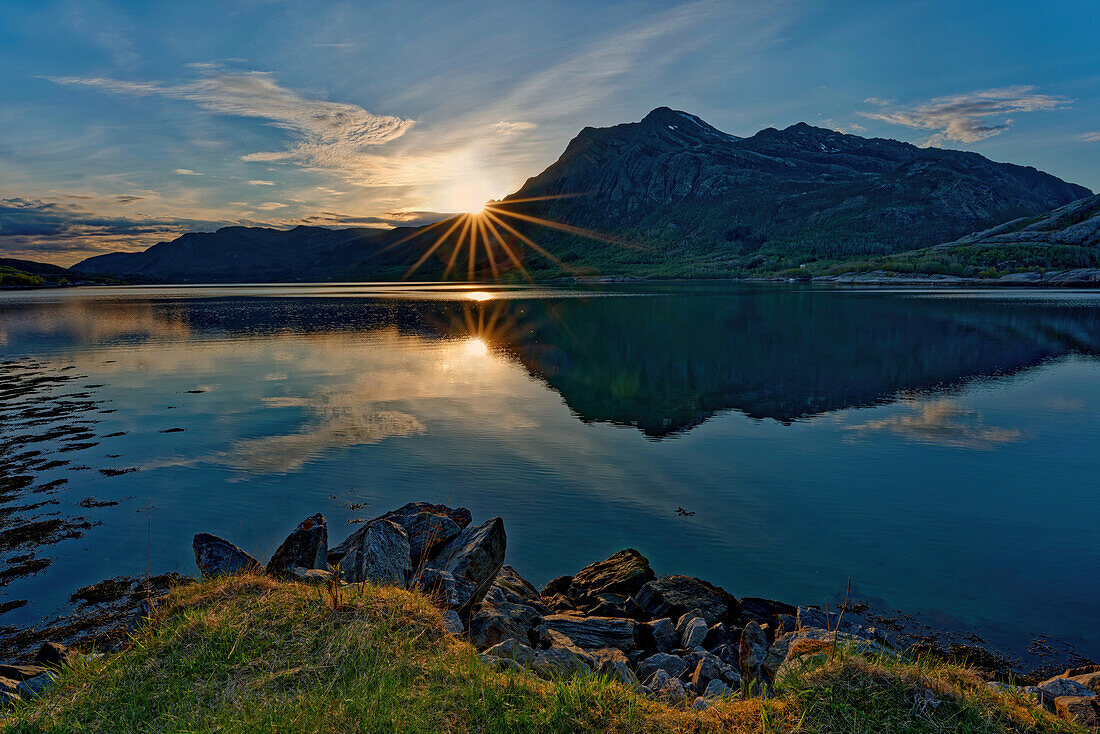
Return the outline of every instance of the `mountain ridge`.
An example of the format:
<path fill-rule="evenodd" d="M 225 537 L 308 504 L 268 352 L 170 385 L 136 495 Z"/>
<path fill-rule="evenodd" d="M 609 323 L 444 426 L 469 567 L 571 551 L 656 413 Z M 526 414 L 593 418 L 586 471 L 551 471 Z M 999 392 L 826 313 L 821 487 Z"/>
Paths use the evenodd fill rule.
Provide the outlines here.
<path fill-rule="evenodd" d="M 562 261 L 560 267 L 532 254 L 527 264 L 534 277 L 607 274 L 647 277 L 722 277 L 783 270 L 803 263 L 893 253 L 941 243 L 1021 217 L 1031 217 L 1091 194 L 1089 190 L 1030 167 L 990 161 L 977 153 L 926 148 L 884 138 L 863 138 L 799 122 L 784 129 L 766 128 L 746 138 L 725 133 L 690 113 L 659 106 L 639 121 L 600 128 L 584 127 L 569 143 L 557 160 L 493 206 L 499 211 L 597 231 L 608 237 L 598 240 L 513 220 L 518 233 L 532 238 Z M 388 230 L 299 227 L 292 229 L 225 227 L 213 233 L 190 233 L 139 253 L 112 253 L 83 260 L 75 269 L 163 280 L 380 280 L 401 278 L 429 249 L 438 233 L 428 227 Z M 417 277 L 433 278 L 442 275 L 444 257 L 428 258 Z M 483 253 L 475 260 L 477 277 L 488 277 L 489 259 Z M 504 239 L 522 250 L 522 238 L 505 232 Z M 436 254 L 451 255 L 453 244 L 448 242 Z"/>

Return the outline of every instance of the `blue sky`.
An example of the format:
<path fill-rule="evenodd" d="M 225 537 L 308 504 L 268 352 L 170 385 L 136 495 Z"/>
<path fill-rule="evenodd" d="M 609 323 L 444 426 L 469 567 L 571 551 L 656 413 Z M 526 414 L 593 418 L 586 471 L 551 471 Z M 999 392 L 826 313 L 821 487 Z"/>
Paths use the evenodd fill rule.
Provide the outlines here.
<path fill-rule="evenodd" d="M 140 249 L 188 230 L 242 223 L 287 227 L 299 224 L 386 226 L 424 221 L 509 193 L 554 160 L 580 128 L 635 121 L 660 104 L 693 112 L 719 128 L 741 136 L 802 121 L 855 133 L 977 151 L 995 160 L 1031 165 L 1096 190 L 1100 185 L 1100 8 L 1097 2 L 836 1 L 552 2 L 150 2 L 6 0 L 0 7 L 0 254 L 68 264 L 101 251 Z"/>

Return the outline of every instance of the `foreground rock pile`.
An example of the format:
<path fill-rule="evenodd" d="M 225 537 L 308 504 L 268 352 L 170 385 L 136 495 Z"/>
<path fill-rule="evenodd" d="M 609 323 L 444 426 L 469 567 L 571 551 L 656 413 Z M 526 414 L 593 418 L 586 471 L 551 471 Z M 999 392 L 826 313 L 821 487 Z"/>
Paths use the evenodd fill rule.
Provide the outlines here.
<path fill-rule="evenodd" d="M 596 671 L 669 705 L 702 708 L 726 697 L 767 695 L 792 672 L 825 657 L 838 642 L 855 649 L 890 652 L 889 640 L 875 629 L 823 611 L 755 597 L 738 598 L 701 579 L 680 575 L 656 576 L 645 557 L 632 548 L 549 582 L 540 592 L 505 563 L 506 533 L 499 516 L 474 526 L 468 509 L 412 502 L 366 523 L 340 544 L 329 549 L 326 520 L 319 514 L 302 521 L 265 565 L 234 544 L 203 532 L 194 537 L 196 563 L 204 577 L 248 572 L 330 586 L 366 582 L 420 589 L 442 609 L 447 630 L 472 642 L 485 663 L 545 677 Z M 1015 692 L 1063 716 L 1100 729 L 1100 666 L 1087 666 Z M 35 666 L 0 666 L 0 690 L 7 699 L 37 695 L 51 680 L 47 668 L 71 663 L 74 651 L 46 644 Z"/>

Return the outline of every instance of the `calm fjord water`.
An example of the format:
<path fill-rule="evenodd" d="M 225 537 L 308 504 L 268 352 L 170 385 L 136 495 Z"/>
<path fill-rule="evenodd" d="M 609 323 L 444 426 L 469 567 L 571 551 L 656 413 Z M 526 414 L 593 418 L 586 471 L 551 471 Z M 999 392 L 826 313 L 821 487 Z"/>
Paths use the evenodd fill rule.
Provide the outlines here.
<path fill-rule="evenodd" d="M 349 522 L 419 499 L 466 505 L 477 519 L 499 514 L 507 521 L 509 562 L 537 585 L 630 545 L 647 554 L 657 572 L 699 575 L 739 595 L 765 596 L 795 603 L 835 603 L 850 576 L 854 595 L 953 629 L 977 630 L 1001 648 L 1023 655 L 1036 637 L 1054 636 L 1086 657 L 1100 658 L 1100 501 L 1100 294 L 1044 291 L 882 291 L 696 284 L 596 290 L 525 288 L 471 294 L 469 288 L 397 286 L 235 287 L 77 289 L 0 294 L 0 370 L 37 382 L 36 399 L 61 409 L 29 413 L 24 388 L 1 397 L 0 449 L 10 456 L 38 450 L 29 485 L 8 482 L 6 529 L 61 518 L 44 546 L 18 534 L 0 534 L 5 572 L 0 602 L 30 601 L 0 616 L 0 625 L 25 623 L 55 610 L 75 587 L 117 575 L 194 569 L 190 538 L 199 530 L 222 535 L 263 556 L 301 519 L 318 511 L 328 517 L 333 544 L 355 529 Z M 50 434 L 56 423 L 70 424 L 68 434 Z"/>

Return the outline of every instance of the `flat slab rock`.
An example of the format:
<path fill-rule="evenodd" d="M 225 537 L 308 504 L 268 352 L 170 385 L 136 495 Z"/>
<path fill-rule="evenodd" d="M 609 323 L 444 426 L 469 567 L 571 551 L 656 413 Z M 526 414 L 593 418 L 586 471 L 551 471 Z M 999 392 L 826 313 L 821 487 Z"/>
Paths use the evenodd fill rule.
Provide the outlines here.
<path fill-rule="evenodd" d="M 623 618 L 569 615 L 549 615 L 543 620 L 547 628 L 560 633 L 571 639 L 578 646 L 584 649 L 616 648 L 625 652 L 635 649 L 635 628 L 637 623 L 632 620 Z"/>

